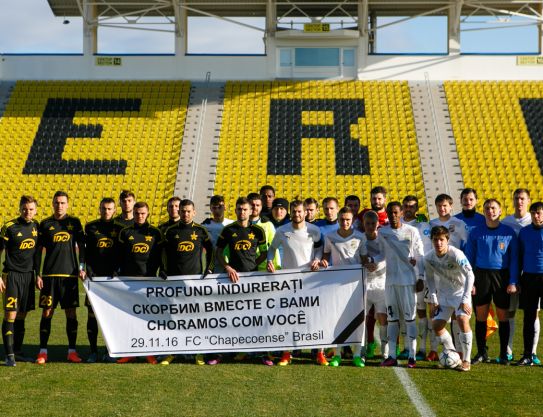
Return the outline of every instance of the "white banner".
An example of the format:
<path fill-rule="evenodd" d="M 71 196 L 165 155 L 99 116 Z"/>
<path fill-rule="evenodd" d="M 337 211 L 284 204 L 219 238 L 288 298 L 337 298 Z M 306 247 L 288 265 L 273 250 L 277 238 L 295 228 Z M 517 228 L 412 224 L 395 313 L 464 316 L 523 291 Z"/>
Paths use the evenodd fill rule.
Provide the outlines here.
<path fill-rule="evenodd" d="M 85 281 L 85 288 L 103 333 L 110 355 L 114 357 L 216 352 L 267 351 L 324 347 L 361 342 L 364 317 L 364 288 L 361 268 L 356 266 L 333 267 L 315 272 L 295 270 L 282 270 L 272 274 L 263 272 L 241 273 L 238 284 L 231 283 L 225 275 L 208 275 L 205 279 L 195 276 L 169 277 L 166 282 L 158 278 L 100 277 Z"/>

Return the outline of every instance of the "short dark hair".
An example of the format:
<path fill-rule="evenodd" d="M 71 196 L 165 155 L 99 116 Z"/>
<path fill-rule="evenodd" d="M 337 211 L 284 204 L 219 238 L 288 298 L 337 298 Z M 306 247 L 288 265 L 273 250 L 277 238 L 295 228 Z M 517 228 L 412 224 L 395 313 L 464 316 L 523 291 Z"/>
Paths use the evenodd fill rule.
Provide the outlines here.
<path fill-rule="evenodd" d="M 452 205 L 453 204 L 453 200 L 451 196 L 447 194 L 439 194 L 435 199 L 435 204 L 437 205 L 438 203 L 447 202 Z"/>
<path fill-rule="evenodd" d="M 267 191 L 272 191 L 275 196 L 275 190 L 273 186 L 269 185 L 265 185 L 260 188 L 260 195 L 262 195 Z"/>
<path fill-rule="evenodd" d="M 518 188 L 514 191 L 513 196 L 524 193 L 527 194 L 528 197 L 530 197 L 530 191 L 528 189 L 524 188 Z"/>
<path fill-rule="evenodd" d="M 346 205 L 347 201 L 357 201 L 359 205 L 361 203 L 360 198 L 356 195 L 348 195 L 344 200 L 344 201 Z"/>
<path fill-rule="evenodd" d="M 343 214 L 352 214 L 354 216 L 353 210 L 349 207 L 345 206 L 340 209 L 338 213 L 338 218 Z"/>
<path fill-rule="evenodd" d="M 113 198 L 109 197 L 105 197 L 100 201 L 100 205 L 98 206 L 102 207 L 103 204 L 109 204 L 113 203 L 115 206 L 115 200 Z"/>
<path fill-rule="evenodd" d="M 296 200 L 291 201 L 289 205 L 290 211 L 292 212 L 295 207 L 303 206 L 304 210 L 306 209 L 306 205 L 305 204 L 302 200 L 298 199 L 294 199 Z"/>
<path fill-rule="evenodd" d="M 180 203 L 180 207 L 181 205 L 181 198 L 177 196 L 174 196 L 169 199 L 168 199 L 167 203 L 167 207 L 169 207 L 171 203 L 176 202 L 176 201 Z"/>
<path fill-rule="evenodd" d="M 53 201 L 54 200 L 58 197 L 66 197 L 66 198 L 69 202 L 69 197 L 67 193 L 64 191 L 56 191 L 53 197 Z"/>
<path fill-rule="evenodd" d="M 213 195 L 210 199 L 210 205 L 218 205 L 225 202 L 224 197 L 221 195 Z"/>
<path fill-rule="evenodd" d="M 136 198 L 134 193 L 132 191 L 128 190 L 122 190 L 119 196 L 119 200 L 121 201 L 127 198 L 131 197 L 135 199 Z"/>
<path fill-rule="evenodd" d="M 543 210 L 543 202 L 538 201 L 540 202 L 535 202 L 530 205 L 529 211 L 532 213 L 532 212 L 536 212 L 542 210 Z"/>
<path fill-rule="evenodd" d="M 495 198 L 489 198 L 484 201 L 483 207 L 484 207 L 488 204 L 492 203 L 496 203 L 501 209 L 501 203 Z"/>
<path fill-rule="evenodd" d="M 180 200 L 180 207 L 190 206 L 194 207 L 194 202 L 192 200 L 188 199 L 184 199 Z"/>
<path fill-rule="evenodd" d="M 478 198 L 476 190 L 474 188 L 470 188 L 468 187 L 463 189 L 460 194 L 460 199 L 461 199 L 466 195 L 472 193 L 473 193 L 476 199 Z"/>
<path fill-rule="evenodd" d="M 322 205 L 323 207 L 327 204 L 331 202 L 335 202 L 338 207 L 339 207 L 339 203 L 337 199 L 338 198 L 332 197 L 327 197 L 323 199 Z"/>
<path fill-rule="evenodd" d="M 319 203 L 315 198 L 309 197 L 304 200 L 304 204 L 306 207 L 311 204 L 315 204 L 317 209 L 319 208 Z"/>
<path fill-rule="evenodd" d="M 403 210 L 402 205 L 399 201 L 392 201 L 387 204 L 386 209 L 387 212 L 391 210 L 392 208 L 396 206 L 400 208 L 400 210 Z"/>
<path fill-rule="evenodd" d="M 24 205 L 28 204 L 33 203 L 37 206 L 38 206 L 38 202 L 37 201 L 33 196 L 27 195 L 22 195 L 20 199 L 19 206 L 21 209 Z"/>
<path fill-rule="evenodd" d="M 262 203 L 262 199 L 261 195 L 255 192 L 248 194 L 247 198 L 249 201 L 260 200 Z"/>
<path fill-rule="evenodd" d="M 137 202 L 135 203 L 133 208 L 135 212 L 136 209 L 145 208 L 149 211 L 149 207 L 147 203 L 142 201 L 141 202 Z"/>
<path fill-rule="evenodd" d="M 432 239 L 437 236 L 445 236 L 449 241 L 450 237 L 450 233 L 447 227 L 440 225 L 441 226 L 436 226 L 432 227 L 430 234 L 430 239 Z"/>
<path fill-rule="evenodd" d="M 369 195 L 382 194 L 386 197 L 387 193 L 387 191 L 385 187 L 381 186 L 377 186 L 373 188 L 372 188 Z"/>
<path fill-rule="evenodd" d="M 363 216 L 363 222 L 366 218 L 370 219 L 370 218 L 375 221 L 377 221 L 379 220 L 379 216 L 378 215 L 375 211 L 371 210 L 369 210 L 365 212 Z"/>
<path fill-rule="evenodd" d="M 236 204 L 236 207 L 240 205 L 244 205 L 246 204 L 250 205 L 250 201 L 245 197 L 239 197 L 236 201 L 235 206 Z"/>
<path fill-rule="evenodd" d="M 418 201 L 418 198 L 414 195 L 408 195 L 403 198 L 402 203 L 403 204 L 414 201 L 417 203 L 417 207 L 419 203 Z"/>

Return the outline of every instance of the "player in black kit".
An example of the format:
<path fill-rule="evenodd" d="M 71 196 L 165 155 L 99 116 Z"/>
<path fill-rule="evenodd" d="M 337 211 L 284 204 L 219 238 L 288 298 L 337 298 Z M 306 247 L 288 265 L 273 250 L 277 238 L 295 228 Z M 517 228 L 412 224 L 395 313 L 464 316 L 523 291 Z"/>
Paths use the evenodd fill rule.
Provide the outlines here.
<path fill-rule="evenodd" d="M 121 214 L 120 214 L 114 218 L 115 222 L 119 224 L 123 227 L 132 226 L 134 223 L 134 217 L 133 210 L 135 202 L 136 202 L 135 195 L 132 191 L 126 190 L 122 190 L 119 197 L 119 202 L 121 209 Z"/>
<path fill-rule="evenodd" d="M 41 365 L 47 363 L 47 347 L 50 333 L 52 316 L 59 302 L 66 315 L 66 329 L 69 345 L 67 361 L 77 363 L 82 361 L 76 351 L 77 330 L 78 326 L 76 309 L 79 305 L 78 277 L 84 279 L 86 275 L 84 264 L 85 260 L 84 233 L 80 220 L 68 214 L 69 200 L 67 193 L 58 190 L 53 197 L 53 215 L 43 220 L 40 224 L 38 232 L 38 248 L 36 252 L 35 265 L 41 265 L 42 249 L 46 250 L 42 273 L 37 276 L 36 284 L 40 291 L 39 305 L 43 310 L 40 326 L 40 350 L 36 362 Z M 79 264 L 77 258 L 77 247 L 79 251 Z"/>
<path fill-rule="evenodd" d="M 6 357 L 6 366 L 16 366 L 16 360 L 23 361 L 28 361 L 22 353 L 22 346 L 25 330 L 25 320 L 27 312 L 35 309 L 34 293 L 36 266 L 33 261 L 37 245 L 39 223 L 33 219 L 37 212 L 37 202 L 32 196 L 22 196 L 19 203 L 20 214 L 18 218 L 9 221 L 3 226 L 0 236 L 0 253 L 6 250 L 2 279 L 0 283 L 0 292 L 4 293 L 4 319 L 2 325 L 2 335 Z"/>

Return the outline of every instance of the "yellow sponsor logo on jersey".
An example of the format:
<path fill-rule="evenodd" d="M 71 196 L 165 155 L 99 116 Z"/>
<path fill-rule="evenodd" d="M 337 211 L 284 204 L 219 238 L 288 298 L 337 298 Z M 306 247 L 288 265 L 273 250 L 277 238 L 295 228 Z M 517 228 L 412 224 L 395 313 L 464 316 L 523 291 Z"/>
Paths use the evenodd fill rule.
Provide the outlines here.
<path fill-rule="evenodd" d="M 97 241 L 97 248 L 111 248 L 113 245 L 113 240 L 109 238 L 102 238 Z"/>
<path fill-rule="evenodd" d="M 183 242 L 179 242 L 177 249 L 178 252 L 192 252 L 194 249 L 194 245 L 192 242 L 188 241 L 181 241 Z"/>
<path fill-rule="evenodd" d="M 235 243 L 234 249 L 237 251 L 245 251 L 250 250 L 250 249 L 252 245 L 250 241 L 246 240 L 241 240 Z"/>
<path fill-rule="evenodd" d="M 21 243 L 19 247 L 20 250 L 26 250 L 31 249 L 35 247 L 35 240 L 33 239 L 27 238 L 29 239 L 24 239 Z"/>
<path fill-rule="evenodd" d="M 132 252 L 135 253 L 139 253 L 143 254 L 149 252 L 150 248 L 148 244 L 144 243 L 136 243 L 132 248 Z"/>
<path fill-rule="evenodd" d="M 67 232 L 59 232 L 54 235 L 53 236 L 53 242 L 55 243 L 64 242 L 68 242 L 70 239 L 70 234 Z"/>

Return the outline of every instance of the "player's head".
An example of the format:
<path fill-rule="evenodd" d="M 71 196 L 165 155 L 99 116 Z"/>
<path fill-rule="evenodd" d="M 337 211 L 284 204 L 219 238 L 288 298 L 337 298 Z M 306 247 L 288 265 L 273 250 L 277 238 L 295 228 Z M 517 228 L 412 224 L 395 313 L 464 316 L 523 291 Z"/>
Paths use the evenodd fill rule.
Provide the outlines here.
<path fill-rule="evenodd" d="M 262 211 L 263 205 L 262 198 L 260 194 L 256 193 L 250 193 L 247 197 L 247 198 L 250 202 L 252 208 L 252 212 L 251 213 L 250 218 L 255 220 L 259 219 Z"/>
<path fill-rule="evenodd" d="M 530 213 L 533 225 L 538 228 L 539 228 L 543 227 L 543 202 L 535 202 L 530 205 Z"/>
<path fill-rule="evenodd" d="M 113 216 L 115 215 L 116 207 L 115 201 L 113 198 L 109 197 L 104 197 L 100 202 L 99 210 L 100 212 L 100 216 L 101 220 L 108 221 L 112 220 Z"/>
<path fill-rule="evenodd" d="M 236 206 L 235 211 L 237 219 L 237 220 L 241 222 L 245 222 L 249 220 L 251 212 L 252 212 L 252 207 L 250 201 L 245 197 L 241 197 L 236 200 Z"/>
<path fill-rule="evenodd" d="M 441 226 L 435 226 L 431 228 L 430 236 L 431 240 L 436 253 L 440 255 L 444 254 L 448 249 L 448 244 L 450 237 L 450 233 L 447 227 Z"/>
<path fill-rule="evenodd" d="M 355 195 L 350 195 L 344 198 L 344 206 L 348 207 L 352 210 L 354 218 L 355 217 L 356 217 L 360 210 L 361 203 L 359 197 Z"/>
<path fill-rule="evenodd" d="M 350 230 L 353 222 L 354 213 L 353 212 L 350 207 L 342 207 L 338 212 L 337 219 L 338 217 L 339 228 L 343 230 Z"/>
<path fill-rule="evenodd" d="M 368 235 L 372 235 L 376 232 L 379 225 L 379 218 L 377 213 L 371 210 L 365 212 L 363 218 L 363 222 L 364 230 Z"/>
<path fill-rule="evenodd" d="M 413 195 L 408 195 L 402 200 L 403 216 L 405 221 L 410 221 L 416 218 L 416 215 L 419 207 L 418 204 L 418 198 Z"/>
<path fill-rule="evenodd" d="M 319 205 L 318 201 L 315 199 L 311 197 L 304 199 L 304 204 L 306 208 L 306 221 L 311 222 L 313 222 L 316 218 L 318 213 Z"/>
<path fill-rule="evenodd" d="M 273 219 L 277 222 L 280 222 L 287 218 L 288 214 L 288 210 L 289 204 L 287 200 L 283 198 L 275 198 L 272 204 L 272 215 Z"/>
<path fill-rule="evenodd" d="M 210 209 L 211 215 L 214 220 L 222 221 L 224 219 L 225 205 L 225 201 L 223 196 L 221 195 L 215 195 L 211 197 L 210 202 Z"/>
<path fill-rule="evenodd" d="M 134 222 L 138 225 L 142 225 L 147 221 L 149 214 L 149 207 L 147 203 L 145 202 L 136 202 L 133 207 Z"/>
<path fill-rule="evenodd" d="M 402 207 L 401 203 L 398 201 L 394 201 L 387 204 L 386 211 L 389 222 L 392 228 L 398 228 L 401 224 L 401 218 L 403 214 Z"/>
<path fill-rule="evenodd" d="M 179 210 L 178 210 L 180 221 L 185 224 L 189 224 L 192 223 L 196 213 L 194 205 L 194 202 L 188 199 L 184 199 L 179 201 Z"/>
<path fill-rule="evenodd" d="M 262 197 L 262 201 L 266 208 L 270 209 L 275 198 L 275 190 L 273 186 L 269 185 L 263 185 L 260 190 L 260 194 Z"/>
<path fill-rule="evenodd" d="M 61 218 L 65 216 L 67 212 L 69 205 L 69 197 L 67 193 L 63 191 L 58 191 L 54 194 L 52 203 L 53 207 L 54 215 L 57 218 Z"/>
<path fill-rule="evenodd" d="M 381 186 L 376 186 L 371 190 L 370 195 L 370 203 L 373 210 L 379 212 L 385 210 L 387 191 L 385 187 Z"/>
<path fill-rule="evenodd" d="M 296 199 L 290 203 L 291 220 L 293 224 L 300 224 L 304 222 L 305 221 L 306 213 L 306 209 L 303 201 Z"/>
<path fill-rule="evenodd" d="M 452 211 L 453 200 L 452 197 L 447 194 L 439 194 L 435 199 L 435 204 L 438 215 L 441 218 L 446 218 L 450 216 Z"/>
<path fill-rule="evenodd" d="M 181 198 L 174 196 L 169 199 L 167 203 L 167 210 L 169 217 L 170 220 L 177 221 L 180 219 L 180 208 Z"/>
<path fill-rule="evenodd" d="M 20 200 L 19 206 L 19 210 L 21 218 L 27 222 L 30 222 L 34 218 L 37 213 L 37 209 L 38 205 L 37 200 L 33 196 L 27 195 L 23 195 Z"/>
<path fill-rule="evenodd" d="M 133 212 L 136 199 L 135 195 L 132 191 L 128 190 L 122 190 L 119 196 L 119 203 L 121 207 L 122 212 L 125 213 L 129 213 Z"/>
<path fill-rule="evenodd" d="M 484 215 L 487 222 L 494 222 L 498 221 L 501 215 L 501 204 L 498 200 L 494 198 L 490 198 L 485 201 L 483 205 Z"/>
<path fill-rule="evenodd" d="M 531 202 L 530 195 L 530 191 L 525 188 L 519 188 L 514 191 L 513 196 L 513 202 L 514 208 L 516 213 L 523 215 L 527 212 Z"/>
<path fill-rule="evenodd" d="M 464 188 L 461 192 L 460 196 L 460 200 L 461 204 L 463 210 L 474 210 L 476 209 L 477 199 L 477 193 L 475 189 L 473 188 Z"/>
<path fill-rule="evenodd" d="M 323 212 L 327 221 L 336 221 L 337 219 L 338 214 L 339 206 L 338 200 L 334 197 L 326 197 L 325 199 L 324 197 L 322 204 Z"/>

